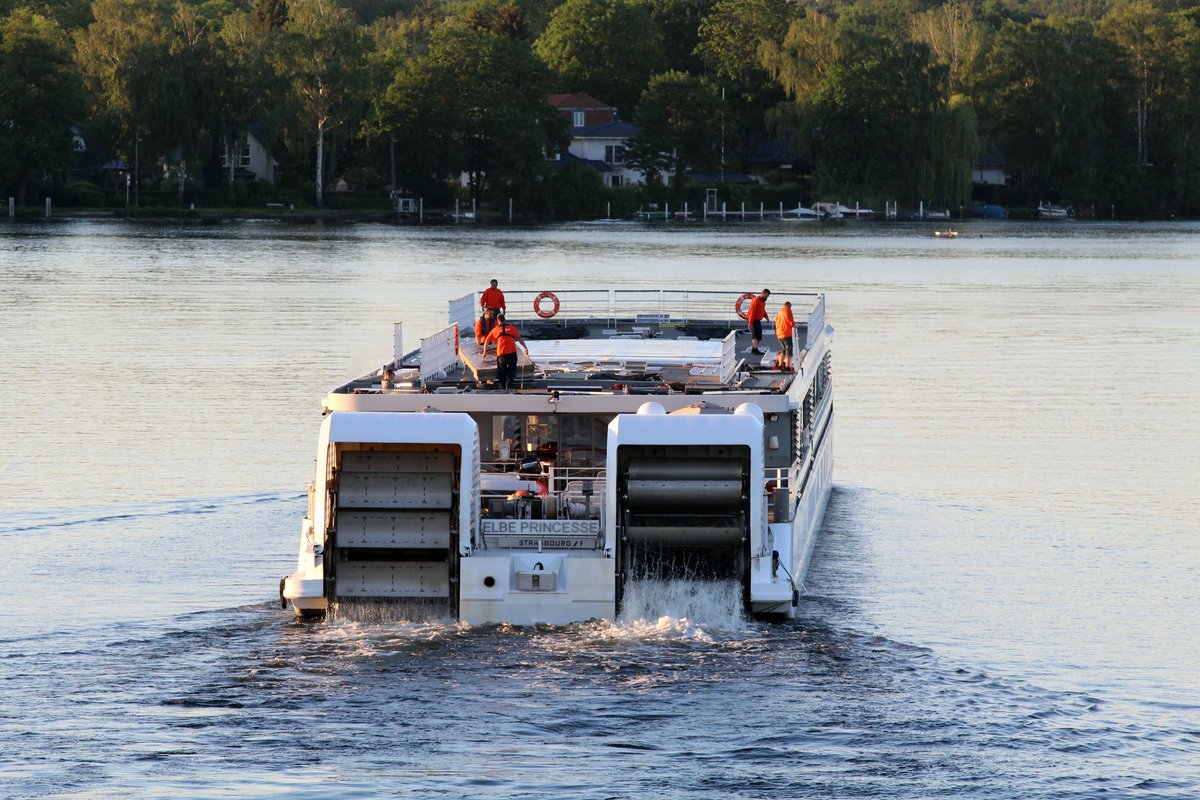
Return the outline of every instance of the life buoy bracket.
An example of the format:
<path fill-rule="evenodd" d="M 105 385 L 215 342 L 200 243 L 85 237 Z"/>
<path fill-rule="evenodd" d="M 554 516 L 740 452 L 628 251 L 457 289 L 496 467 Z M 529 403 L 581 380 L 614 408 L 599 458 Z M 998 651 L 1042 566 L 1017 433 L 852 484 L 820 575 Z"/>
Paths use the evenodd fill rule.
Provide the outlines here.
<path fill-rule="evenodd" d="M 560 308 L 560 302 L 557 296 L 553 292 L 547 291 L 542 291 L 535 299 L 533 305 L 535 313 L 540 317 L 546 319 L 554 317 L 558 312 Z M 552 301 L 552 308 L 548 309 L 542 309 L 542 301 L 547 300 Z"/>
<path fill-rule="evenodd" d="M 744 304 L 747 300 L 751 300 L 756 296 L 751 292 L 746 292 L 737 299 L 735 307 L 736 312 L 739 317 L 744 320 L 748 319 L 748 309 L 744 309 Z"/>

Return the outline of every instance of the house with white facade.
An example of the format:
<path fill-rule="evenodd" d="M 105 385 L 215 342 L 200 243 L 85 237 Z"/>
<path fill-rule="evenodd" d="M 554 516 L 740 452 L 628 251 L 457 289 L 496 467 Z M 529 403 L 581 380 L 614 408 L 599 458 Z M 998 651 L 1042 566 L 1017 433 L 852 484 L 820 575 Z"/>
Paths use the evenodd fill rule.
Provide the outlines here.
<path fill-rule="evenodd" d="M 268 147 L 263 143 L 261 132 L 253 125 L 237 138 L 231 147 L 227 146 L 222 159 L 222 166 L 228 171 L 231 156 L 235 157 L 235 177 L 248 180 L 262 180 L 274 184 L 275 170 L 280 164 L 272 155 Z"/>
<path fill-rule="evenodd" d="M 569 122 L 569 142 L 567 159 L 557 155 L 556 160 L 574 160 L 601 172 L 605 184 L 612 187 L 645 183 L 645 174 L 625 164 L 627 141 L 639 131 L 636 125 L 620 120 L 617 108 L 585 94 L 552 94 L 547 99 Z"/>

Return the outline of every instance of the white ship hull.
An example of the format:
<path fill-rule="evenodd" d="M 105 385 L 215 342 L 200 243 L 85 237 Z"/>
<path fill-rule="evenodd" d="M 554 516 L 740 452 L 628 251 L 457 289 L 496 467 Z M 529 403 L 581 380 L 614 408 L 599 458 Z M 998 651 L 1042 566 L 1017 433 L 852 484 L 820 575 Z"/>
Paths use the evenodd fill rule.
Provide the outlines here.
<path fill-rule="evenodd" d="M 794 338 L 798 373 L 780 373 L 738 345 L 739 324 L 706 317 L 673 321 L 668 314 L 634 315 L 632 320 L 583 318 L 601 333 L 568 336 L 566 326 L 541 327 L 551 335 L 530 343 L 533 362 L 517 390 L 493 391 L 485 363 L 454 329 L 424 340 L 417 354 L 398 353 L 385 386 L 377 373 L 354 381 L 328 395 L 308 512 L 302 524 L 297 570 L 280 582 L 281 599 L 303 617 L 319 617 L 346 607 L 385 604 L 407 612 L 447 616 L 472 624 L 561 624 L 620 616 L 627 588 L 655 581 L 731 581 L 740 585 L 745 614 L 781 619 L 794 615 L 831 491 L 833 406 L 823 297 L 811 296 Z"/>

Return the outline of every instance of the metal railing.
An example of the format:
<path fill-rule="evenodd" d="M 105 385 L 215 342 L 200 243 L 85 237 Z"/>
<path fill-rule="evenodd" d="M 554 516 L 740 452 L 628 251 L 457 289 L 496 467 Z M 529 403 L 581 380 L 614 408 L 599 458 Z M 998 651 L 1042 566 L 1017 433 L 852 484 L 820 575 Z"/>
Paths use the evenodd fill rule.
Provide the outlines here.
<path fill-rule="evenodd" d="M 423 386 L 428 380 L 444 377 L 459 363 L 458 344 L 458 326 L 453 325 L 421 340 L 420 380 Z"/>
<path fill-rule="evenodd" d="M 601 290 L 572 289 L 551 292 L 559 305 L 556 314 L 577 320 L 614 324 L 618 321 L 685 324 L 692 322 L 719 322 L 734 325 L 744 324 L 737 314 L 737 302 L 742 293 L 732 290 L 637 290 L 611 289 Z M 539 307 L 543 316 L 554 309 L 555 300 L 542 291 L 505 290 L 506 317 L 512 321 L 537 320 Z M 789 300 L 809 320 L 811 328 L 816 323 L 823 324 L 823 295 L 818 293 L 772 289 L 770 305 L 776 307 Z M 450 301 L 449 322 L 469 330 L 479 313 L 479 293 L 473 293 Z"/>

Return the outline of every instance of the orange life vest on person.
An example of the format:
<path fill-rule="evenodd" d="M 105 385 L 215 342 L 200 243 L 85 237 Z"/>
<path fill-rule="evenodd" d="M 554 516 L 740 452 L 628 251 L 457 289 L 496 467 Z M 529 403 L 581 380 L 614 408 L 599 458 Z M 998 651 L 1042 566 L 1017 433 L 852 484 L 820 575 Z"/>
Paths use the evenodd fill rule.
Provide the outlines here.
<path fill-rule="evenodd" d="M 517 353 L 517 337 L 519 333 L 515 327 L 507 323 L 501 323 L 496 325 L 488 335 L 485 341 L 485 346 L 494 341 L 496 346 L 497 357 Z"/>

